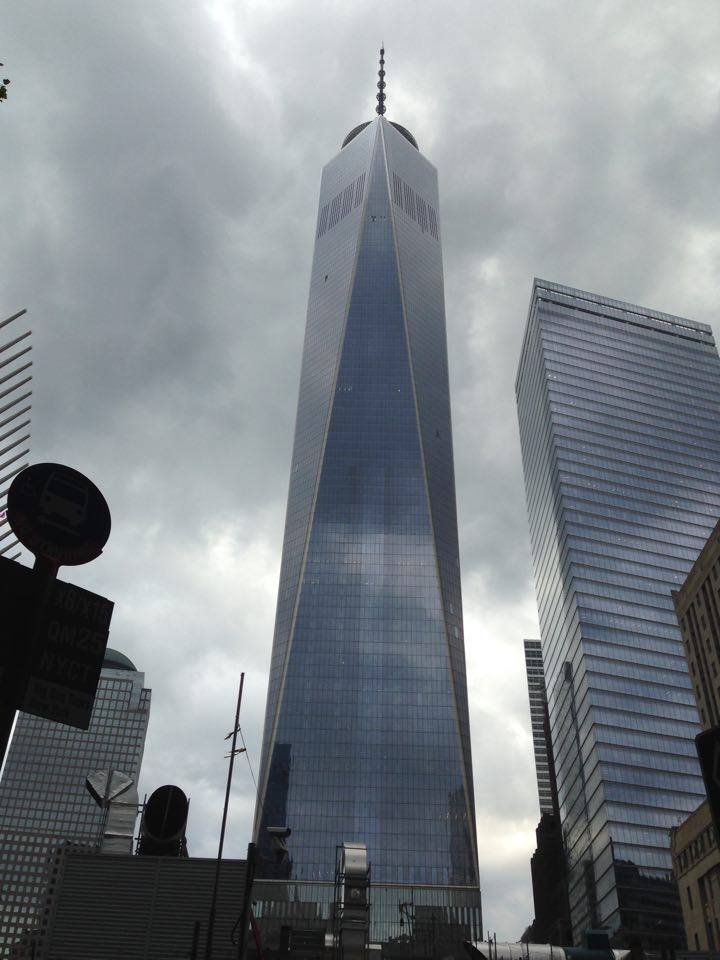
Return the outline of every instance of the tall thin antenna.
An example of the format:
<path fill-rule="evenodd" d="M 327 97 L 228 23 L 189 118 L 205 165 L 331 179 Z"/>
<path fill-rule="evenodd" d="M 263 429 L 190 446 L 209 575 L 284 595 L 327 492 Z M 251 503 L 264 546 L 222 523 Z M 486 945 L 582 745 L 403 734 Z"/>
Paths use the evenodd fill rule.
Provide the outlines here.
<path fill-rule="evenodd" d="M 237 735 L 240 730 L 239 720 L 244 684 L 244 671 L 241 675 L 237 701 L 234 728 L 225 738 L 227 740 L 232 738 L 230 752 L 227 756 L 229 760 L 227 781 L 219 844 L 209 916 L 208 923 L 205 956 L 206 960 L 212 960 L 213 949 L 212 951 L 220 873 L 233 773 L 234 758 L 239 753 L 244 752 L 245 748 L 237 749 L 236 745 Z"/>
<path fill-rule="evenodd" d="M 379 79 L 378 86 L 379 92 L 376 97 L 378 104 L 376 108 L 377 115 L 384 115 L 386 111 L 385 102 L 386 96 L 384 91 L 386 86 L 384 78 L 385 74 L 384 66 L 385 62 L 384 57 L 384 43 L 380 50 L 380 68 L 378 72 Z"/>

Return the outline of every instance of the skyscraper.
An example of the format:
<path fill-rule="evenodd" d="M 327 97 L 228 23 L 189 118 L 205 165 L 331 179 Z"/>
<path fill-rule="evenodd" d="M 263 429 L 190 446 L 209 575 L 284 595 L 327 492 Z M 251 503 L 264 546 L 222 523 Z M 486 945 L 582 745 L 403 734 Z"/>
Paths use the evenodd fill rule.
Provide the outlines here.
<path fill-rule="evenodd" d="M 549 731 L 549 721 L 545 678 L 540 640 L 525 639 L 524 647 L 534 753 L 540 812 L 552 814 L 556 812 L 557 803 L 553 755 Z"/>
<path fill-rule="evenodd" d="M 682 940 L 682 925 L 668 846 L 668 829 L 699 804 L 704 794 L 693 743 L 698 719 L 671 594 L 684 579 L 720 512 L 720 362 L 709 326 L 536 279 L 533 290 L 516 387 L 544 665 L 561 816 L 568 857 L 571 918 L 576 942 L 585 926 L 609 925 L 619 940 L 643 939 L 647 944 Z"/>
<path fill-rule="evenodd" d="M 378 117 L 353 129 L 322 175 L 267 706 L 255 831 L 262 857 L 270 857 L 266 827 L 286 825 L 292 829 L 286 873 L 298 880 L 333 881 L 337 844 L 347 841 L 367 843 L 374 887 L 379 883 L 422 884 L 477 890 L 478 876 L 464 650 L 436 172 L 407 130 L 385 118 L 382 62 Z"/>
<path fill-rule="evenodd" d="M 31 358 L 31 331 L 15 323 L 27 313 L 24 309 L 0 322 L 3 341 L 0 345 L 0 554 L 15 559 L 20 556 L 19 542 L 9 528 L 5 513 L 8 490 L 13 477 L 28 465 L 26 458 L 29 453 L 30 425 L 32 389 Z"/>
<path fill-rule="evenodd" d="M 107 648 L 90 725 L 87 731 L 19 712 L 0 784 L 0 948 L 0 956 L 10 956 L 10 945 L 39 920 L 37 913 L 43 902 L 48 879 L 58 846 L 68 842 L 95 846 L 102 838 L 104 813 L 85 788 L 85 777 L 100 770 L 120 770 L 138 782 L 149 716 L 151 691 L 144 688 L 144 676 L 123 653 Z"/>

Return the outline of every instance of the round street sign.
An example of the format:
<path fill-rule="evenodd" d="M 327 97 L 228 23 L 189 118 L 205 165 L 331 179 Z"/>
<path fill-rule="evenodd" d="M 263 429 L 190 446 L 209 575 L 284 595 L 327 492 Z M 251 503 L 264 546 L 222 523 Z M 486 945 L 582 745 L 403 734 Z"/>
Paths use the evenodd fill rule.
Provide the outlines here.
<path fill-rule="evenodd" d="M 109 508 L 101 492 L 86 476 L 69 467 L 52 463 L 43 463 L 30 466 L 19 473 L 12 482 L 7 499 L 7 517 L 11 528 L 20 542 L 33 553 L 61 565 L 76 565 L 88 562 L 100 555 L 110 533 L 111 523 Z"/>

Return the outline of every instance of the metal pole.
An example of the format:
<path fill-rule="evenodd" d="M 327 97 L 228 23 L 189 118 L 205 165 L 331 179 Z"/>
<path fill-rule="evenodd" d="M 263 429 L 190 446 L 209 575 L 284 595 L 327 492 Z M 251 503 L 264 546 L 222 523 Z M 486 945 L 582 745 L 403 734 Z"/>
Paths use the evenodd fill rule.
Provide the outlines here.
<path fill-rule="evenodd" d="M 194 923 L 192 945 L 191 949 L 190 960 L 197 960 L 200 935 L 200 929 L 201 925 L 199 920 Z"/>
<path fill-rule="evenodd" d="M 208 925 L 205 956 L 205 960 L 212 960 L 212 947 L 221 864 L 232 780 L 234 760 L 236 748 L 237 735 L 239 728 L 239 718 L 244 682 L 244 671 L 241 676 L 238 695 L 234 727 L 232 733 L 232 743 L 229 758 L 228 774 L 220 836 Z"/>
<path fill-rule="evenodd" d="M 15 690 L 13 684 L 4 684 L 0 698 L 2 702 L 0 702 L 0 769 L 2 769 L 14 723 L 16 714 L 16 709 L 14 697 Z"/>

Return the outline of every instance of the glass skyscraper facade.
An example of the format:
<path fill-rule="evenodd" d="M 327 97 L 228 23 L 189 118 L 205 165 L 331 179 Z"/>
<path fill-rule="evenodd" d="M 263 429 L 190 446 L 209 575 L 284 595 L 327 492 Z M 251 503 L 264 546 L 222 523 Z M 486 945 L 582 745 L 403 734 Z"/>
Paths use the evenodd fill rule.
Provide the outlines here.
<path fill-rule="evenodd" d="M 660 944 L 683 941 L 680 909 L 671 872 L 668 831 L 701 803 L 704 793 L 692 739 L 700 728 L 671 593 L 681 585 L 720 514 L 720 362 L 709 326 L 536 279 L 533 289 L 516 388 L 536 587 L 561 817 L 569 867 L 571 917 L 576 943 L 585 927 L 611 926 L 620 940 Z"/>
<path fill-rule="evenodd" d="M 464 890 L 462 904 L 474 904 L 479 922 L 479 889 L 466 682 L 436 173 L 407 130 L 380 117 L 353 130 L 322 175 L 268 697 L 255 830 L 265 876 L 271 855 L 266 827 L 291 827 L 284 877 L 307 882 L 333 882 L 337 844 L 365 842 L 375 884 L 432 885 Z"/>
<path fill-rule="evenodd" d="M 119 770 L 138 782 L 149 717 L 151 690 L 144 688 L 144 676 L 123 653 L 107 648 L 88 731 L 19 712 L 0 783 L 0 957 L 15 955 L 11 947 L 26 931 L 35 929 L 58 848 L 67 843 L 95 846 L 102 840 L 105 814 L 84 786 L 87 775 L 103 770 Z"/>
<path fill-rule="evenodd" d="M 0 322 L 0 408 L 0 554 L 14 560 L 21 556 L 20 544 L 10 529 L 6 516 L 7 493 L 13 477 L 28 465 L 32 400 L 32 388 L 31 331 L 25 328 L 25 309 Z"/>

